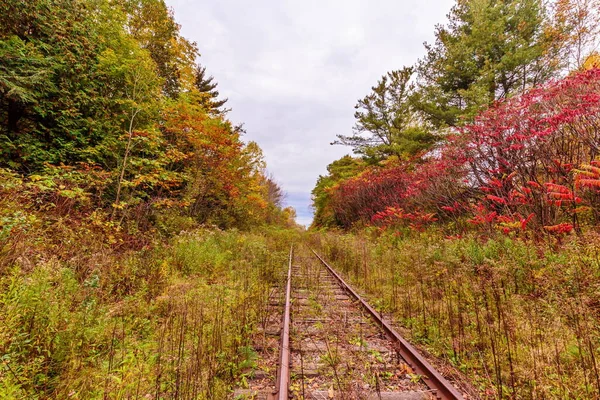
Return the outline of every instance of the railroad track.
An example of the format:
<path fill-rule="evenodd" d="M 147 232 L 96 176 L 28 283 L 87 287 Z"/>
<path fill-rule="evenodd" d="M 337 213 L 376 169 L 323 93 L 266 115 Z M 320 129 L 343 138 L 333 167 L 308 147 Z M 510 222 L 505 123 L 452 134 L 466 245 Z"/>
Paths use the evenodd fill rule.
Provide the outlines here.
<path fill-rule="evenodd" d="M 260 346 L 264 356 L 263 373 L 249 383 L 250 389 L 236 391 L 235 399 L 307 399 L 424 400 L 432 399 L 451 400 L 463 399 L 462 395 L 444 378 L 363 299 L 342 278 L 318 253 L 302 247 L 295 252 L 291 248 L 285 290 L 277 293 L 274 297 L 280 299 L 272 304 L 279 307 L 269 331 L 270 346 Z M 269 369 L 267 364 L 275 362 L 274 352 L 278 352 L 275 384 L 272 378 L 275 368 Z M 279 321 L 279 327 L 274 326 L 275 321 Z"/>

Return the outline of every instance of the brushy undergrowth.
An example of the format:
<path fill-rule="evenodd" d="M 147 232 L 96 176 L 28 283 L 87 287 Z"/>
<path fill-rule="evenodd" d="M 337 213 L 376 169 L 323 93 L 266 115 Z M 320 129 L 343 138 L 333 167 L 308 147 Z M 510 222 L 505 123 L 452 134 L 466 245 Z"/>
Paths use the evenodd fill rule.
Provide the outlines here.
<path fill-rule="evenodd" d="M 3 265 L 0 283 L 0 397 L 4 399 L 99 399 L 154 398 L 223 399 L 243 370 L 252 367 L 254 352 L 248 341 L 249 335 L 266 311 L 269 292 L 285 275 L 285 262 L 293 232 L 273 229 L 252 233 L 230 231 L 200 230 L 176 236 L 166 243 L 152 244 L 145 249 L 121 253 L 108 251 L 90 256 L 85 273 L 80 262 L 53 257 L 45 259 L 42 254 L 29 260 L 10 258 L 10 265 Z"/>
<path fill-rule="evenodd" d="M 314 238 L 334 265 L 366 294 L 367 298 L 409 330 L 412 340 L 426 348 L 435 355 L 445 358 L 472 378 L 484 398 L 541 399 L 591 399 L 600 397 L 600 379 L 598 368 L 600 353 L 600 238 L 591 232 L 580 238 L 573 238 L 558 249 L 552 246 L 503 237 L 483 241 L 472 237 L 449 239 L 438 233 L 427 232 L 403 238 L 384 236 L 374 239 L 364 235 L 320 234 Z"/>

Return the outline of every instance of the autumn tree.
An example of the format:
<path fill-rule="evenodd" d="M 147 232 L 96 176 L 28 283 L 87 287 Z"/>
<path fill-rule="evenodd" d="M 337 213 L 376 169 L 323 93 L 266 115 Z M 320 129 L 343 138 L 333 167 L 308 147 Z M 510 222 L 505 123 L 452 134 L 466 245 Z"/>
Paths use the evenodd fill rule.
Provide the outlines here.
<path fill-rule="evenodd" d="M 596 68 L 596 69 L 600 69 L 600 54 L 596 52 L 594 52 L 587 57 L 582 66 L 583 70 L 588 70 Z"/>
<path fill-rule="evenodd" d="M 249 188 L 248 192 L 246 208 L 249 210 L 249 214 L 253 214 L 254 222 L 258 224 L 262 221 L 269 223 L 275 223 L 286 224 L 290 216 L 285 210 L 284 205 L 285 193 L 272 174 L 267 170 L 267 166 L 262 149 L 253 141 L 249 141 L 243 148 L 242 152 L 245 160 L 244 164 L 247 166 L 244 170 L 248 170 Z M 256 218 L 257 214 L 261 216 Z"/>
<path fill-rule="evenodd" d="M 157 72 L 163 81 L 163 91 L 168 97 L 175 98 L 183 90 L 190 90 L 194 83 L 194 62 L 199 53 L 195 44 L 180 36 L 180 26 L 175 22 L 172 11 L 168 8 L 163 0 L 119 0 L 128 17 L 126 22 L 128 30 L 142 48 L 148 51 L 157 68 Z"/>
<path fill-rule="evenodd" d="M 248 155 L 261 153 L 256 143 L 244 144 L 241 139 L 243 130 L 225 118 L 214 78 L 205 76 L 205 69 L 196 64 L 198 53 L 195 45 L 181 36 L 171 11 L 162 0 L 75 0 L 34 0 L 26 3 L 9 0 L 0 4 L 0 162 L 0 167 L 9 168 L 23 174 L 43 174 L 58 180 L 69 196 L 76 194 L 83 199 L 95 199 L 86 206 L 106 211 L 119 224 L 127 220 L 148 225 L 150 215 L 166 208 L 176 209 L 200 222 L 208 222 L 223 226 L 244 226 L 282 220 L 271 216 L 282 215 L 281 190 L 274 180 L 265 174 L 264 160 Z M 89 185 L 85 178 L 87 173 L 95 185 Z"/>
<path fill-rule="evenodd" d="M 580 165 L 592 163 L 600 154 L 600 69 L 593 69 L 566 77 L 562 81 L 552 82 L 500 103 L 478 115 L 473 123 L 463 127 L 463 134 L 468 140 L 466 147 L 473 184 L 483 192 L 489 210 L 497 215 L 522 218 L 531 214 L 536 217 L 531 223 L 548 227 L 565 221 L 577 225 L 577 212 L 581 199 L 575 191 L 576 170 Z M 598 208 L 597 198 L 590 204 Z"/>
<path fill-rule="evenodd" d="M 554 44 L 558 49 L 562 57 L 567 63 L 567 67 L 572 70 L 579 69 L 583 67 L 587 59 L 597 50 L 600 45 L 600 1 L 596 0 L 556 0 L 552 5 L 551 13 L 552 15 L 552 22 L 547 28 L 547 35 L 552 38 Z"/>

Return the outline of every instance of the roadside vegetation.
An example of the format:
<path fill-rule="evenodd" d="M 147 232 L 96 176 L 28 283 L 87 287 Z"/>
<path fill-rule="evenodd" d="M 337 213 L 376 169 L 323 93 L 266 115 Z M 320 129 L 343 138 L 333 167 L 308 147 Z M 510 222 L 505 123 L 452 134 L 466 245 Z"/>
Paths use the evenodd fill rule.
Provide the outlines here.
<path fill-rule="evenodd" d="M 180 234 L 169 241 L 149 244 L 144 250 L 126 252 L 105 250 L 82 265 L 75 261 L 38 257 L 8 267 L 0 279 L 0 348 L 3 354 L 0 381 L 1 398 L 113 399 L 134 398 L 179 398 L 208 399 L 225 398 L 243 371 L 252 368 L 255 355 L 249 335 L 265 316 L 272 287 L 284 279 L 290 233 L 273 228 L 254 233 L 226 232 L 202 229 Z"/>
<path fill-rule="evenodd" d="M 243 140 L 244 130 L 227 119 L 226 99 L 220 97 L 215 80 L 198 61 L 198 46 L 181 36 L 172 14 L 162 0 L 39 0 L 23 2 L 10 0 L 0 3 L 0 399 L 92 399 L 157 398 L 224 399 L 245 369 L 252 367 L 254 352 L 247 339 L 263 316 L 271 287 L 279 283 L 292 236 L 296 235 L 293 209 L 282 207 L 283 192 L 267 171 L 260 146 Z"/>
<path fill-rule="evenodd" d="M 462 232 L 476 225 L 484 231 L 502 231 L 506 234 L 525 231 L 558 236 L 597 223 L 597 191 L 600 186 L 598 136 L 600 132 L 600 59 L 597 51 L 600 44 L 600 8 L 596 0 L 544 2 L 529 1 L 459 1 L 448 15 L 449 23 L 436 27 L 436 43 L 426 45 L 426 55 L 414 65 L 386 73 L 368 95 L 356 102 L 356 124 L 351 135 L 338 135 L 338 144 L 350 146 L 357 157 L 347 156 L 330 164 L 327 175 L 320 177 L 313 191 L 315 214 L 313 227 L 348 229 L 375 225 L 383 229 L 405 227 L 416 231 L 431 224 L 441 224 Z"/>
<path fill-rule="evenodd" d="M 355 154 L 330 163 L 327 174 L 320 177 L 312 193 L 315 212 L 312 240 L 329 258 L 380 310 L 406 329 L 406 335 L 427 350 L 463 371 L 476 385 L 484 399 L 591 399 L 600 397 L 599 359 L 600 323 L 598 311 L 600 280 L 598 221 L 600 209 L 600 57 L 600 3 L 590 0 L 525 1 L 458 1 L 449 14 L 447 23 L 436 27 L 434 43 L 425 45 L 426 54 L 416 64 L 386 73 L 356 106 L 356 125 L 351 135 L 339 135 L 337 144 L 350 146 Z"/>

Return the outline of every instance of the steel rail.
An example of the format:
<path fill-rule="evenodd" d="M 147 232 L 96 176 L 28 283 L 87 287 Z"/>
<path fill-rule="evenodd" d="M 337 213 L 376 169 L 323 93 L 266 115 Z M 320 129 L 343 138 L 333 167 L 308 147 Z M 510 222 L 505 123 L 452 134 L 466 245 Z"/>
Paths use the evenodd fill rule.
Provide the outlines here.
<path fill-rule="evenodd" d="M 335 270 L 315 251 L 311 249 L 314 254 L 335 278 L 346 292 L 356 299 L 381 327 L 389 338 L 393 341 L 397 343 L 400 355 L 413 369 L 416 373 L 422 376 L 425 383 L 435 394 L 439 400 L 464 400 L 463 396 L 409 343 L 398 333 L 394 330 L 390 324 L 382 319 L 381 315 L 366 302 L 355 290 L 351 288 Z"/>
<path fill-rule="evenodd" d="M 289 396 L 290 370 L 290 349 L 289 342 L 290 322 L 291 318 L 290 314 L 291 306 L 291 279 L 293 252 L 293 246 L 291 246 L 290 250 L 288 272 L 286 290 L 286 296 L 282 330 L 281 333 L 281 340 L 279 362 L 275 395 L 277 400 L 287 400 Z"/>

